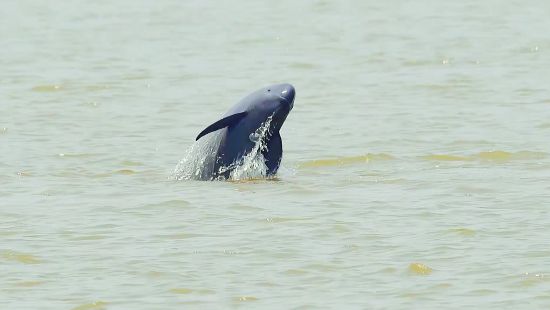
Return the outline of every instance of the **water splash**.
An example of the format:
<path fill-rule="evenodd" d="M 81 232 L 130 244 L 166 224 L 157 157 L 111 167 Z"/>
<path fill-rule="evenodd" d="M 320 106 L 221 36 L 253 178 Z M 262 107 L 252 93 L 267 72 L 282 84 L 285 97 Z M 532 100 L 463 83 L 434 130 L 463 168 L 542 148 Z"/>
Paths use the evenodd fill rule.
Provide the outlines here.
<path fill-rule="evenodd" d="M 185 156 L 177 165 L 173 173 L 173 178 L 177 180 L 226 180 L 223 176 L 226 172 L 229 172 L 229 180 L 235 181 L 262 178 L 266 178 L 268 169 L 265 163 L 265 159 L 261 152 L 267 150 L 266 138 L 269 132 L 272 116 L 270 116 L 254 133 L 250 135 L 251 139 L 255 144 L 250 152 L 228 166 L 219 167 L 217 173 L 214 173 L 214 168 L 216 161 L 217 150 L 225 131 L 220 131 L 202 138 L 195 142 L 187 151 Z M 216 179 L 214 174 L 219 175 Z"/>
<path fill-rule="evenodd" d="M 267 177 L 267 171 L 268 169 L 265 163 L 265 159 L 261 151 L 267 151 L 266 136 L 268 135 L 270 126 L 272 119 L 272 115 L 250 136 L 256 138 L 253 140 L 255 144 L 251 151 L 246 155 L 236 162 L 227 167 L 220 167 L 220 174 L 226 171 L 230 170 L 230 180 L 238 180 L 262 178 Z"/>
<path fill-rule="evenodd" d="M 218 131 L 204 137 L 193 143 L 187 150 L 185 155 L 177 165 L 172 175 L 175 180 L 192 180 L 211 179 L 211 176 L 207 175 L 212 171 L 214 165 L 217 148 L 222 138 L 222 133 Z"/>

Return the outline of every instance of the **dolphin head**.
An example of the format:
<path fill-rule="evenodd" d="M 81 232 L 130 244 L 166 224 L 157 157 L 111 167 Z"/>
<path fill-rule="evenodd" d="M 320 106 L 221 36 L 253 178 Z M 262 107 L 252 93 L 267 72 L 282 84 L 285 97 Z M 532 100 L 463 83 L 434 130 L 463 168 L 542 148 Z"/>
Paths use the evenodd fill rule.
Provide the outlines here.
<path fill-rule="evenodd" d="M 292 110 L 295 96 L 295 88 L 290 84 L 276 84 L 264 88 L 257 91 L 258 97 L 262 99 L 255 103 L 251 108 L 251 112 L 257 115 L 261 119 L 268 120 L 266 119 L 271 118 L 269 133 L 277 133 L 282 126 L 288 114 Z"/>

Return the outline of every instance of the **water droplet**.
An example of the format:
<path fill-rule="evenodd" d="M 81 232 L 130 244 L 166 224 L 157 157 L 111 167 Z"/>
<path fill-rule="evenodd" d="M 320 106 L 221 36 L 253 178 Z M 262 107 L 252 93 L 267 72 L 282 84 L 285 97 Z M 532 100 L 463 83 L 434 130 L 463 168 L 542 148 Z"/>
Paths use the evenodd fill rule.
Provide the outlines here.
<path fill-rule="evenodd" d="M 260 135 L 257 133 L 251 133 L 249 136 L 250 141 L 255 143 L 259 141 Z"/>

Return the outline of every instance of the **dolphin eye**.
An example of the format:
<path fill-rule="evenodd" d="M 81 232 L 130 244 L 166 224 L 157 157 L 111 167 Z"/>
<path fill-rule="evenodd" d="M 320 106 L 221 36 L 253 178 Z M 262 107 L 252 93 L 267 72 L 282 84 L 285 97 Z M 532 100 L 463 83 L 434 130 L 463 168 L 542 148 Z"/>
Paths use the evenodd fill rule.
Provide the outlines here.
<path fill-rule="evenodd" d="M 268 89 L 267 91 L 270 92 L 272 90 Z"/>

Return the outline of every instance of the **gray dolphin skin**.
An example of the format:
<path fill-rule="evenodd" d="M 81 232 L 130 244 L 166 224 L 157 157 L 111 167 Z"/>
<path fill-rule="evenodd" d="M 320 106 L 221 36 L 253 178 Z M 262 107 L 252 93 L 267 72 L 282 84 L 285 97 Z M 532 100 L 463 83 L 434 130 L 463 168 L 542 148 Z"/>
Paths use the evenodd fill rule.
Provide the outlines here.
<path fill-rule="evenodd" d="M 219 131 L 218 145 L 214 146 L 215 156 L 203 163 L 200 179 L 204 180 L 227 179 L 240 161 L 255 148 L 259 138 L 262 146 L 259 151 L 264 156 L 268 176 L 273 176 L 278 170 L 282 157 L 282 140 L 279 132 L 293 106 L 295 95 L 295 88 L 289 84 L 277 84 L 262 88 L 246 96 L 234 106 L 219 120 L 207 127 L 197 136 L 196 140 L 210 133 Z M 269 126 L 264 134 L 258 134 L 259 129 L 269 120 Z"/>

